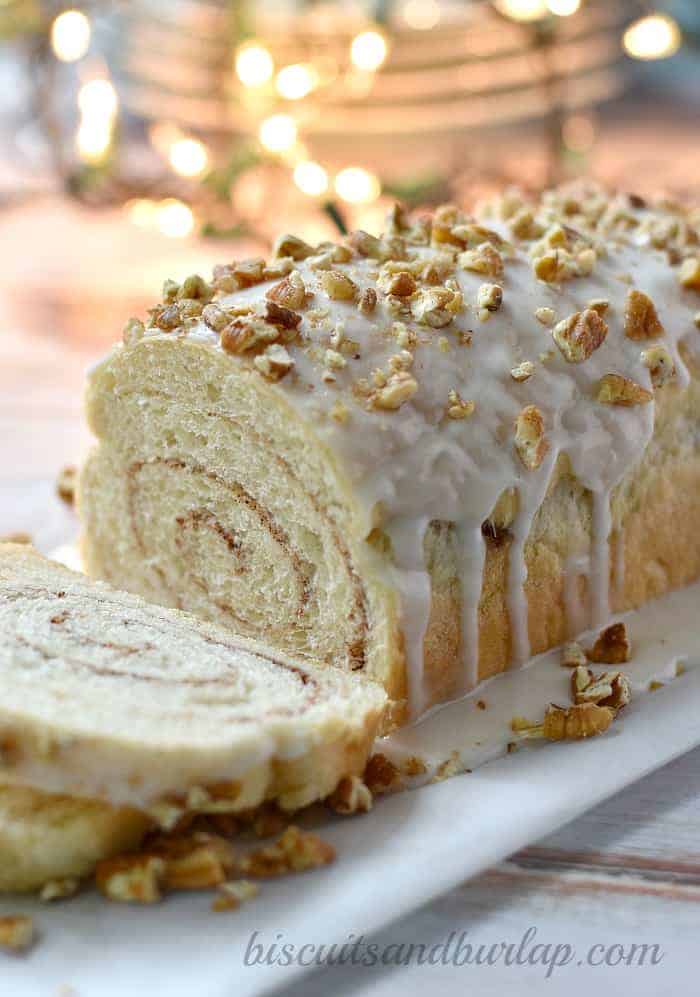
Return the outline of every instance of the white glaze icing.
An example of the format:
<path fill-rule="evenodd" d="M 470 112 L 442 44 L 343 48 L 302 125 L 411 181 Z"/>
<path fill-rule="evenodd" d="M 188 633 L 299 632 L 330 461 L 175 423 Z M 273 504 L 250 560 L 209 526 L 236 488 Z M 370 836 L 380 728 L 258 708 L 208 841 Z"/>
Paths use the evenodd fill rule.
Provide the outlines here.
<path fill-rule="evenodd" d="M 677 273 L 664 252 L 647 245 L 654 220 L 674 217 L 625 204 L 625 212 L 636 217 L 637 228 L 598 240 L 605 249 L 591 273 L 553 286 L 534 277 L 528 243 L 515 241 L 504 253 L 503 306 L 482 322 L 476 306 L 478 287 L 494 278 L 457 268 L 449 277 L 456 281 L 466 304 L 449 325 L 436 330 L 390 312 L 381 291 L 375 312 L 366 318 L 353 302 L 330 300 L 320 284 L 322 273 L 307 259 L 294 264 L 312 297 L 301 313 L 300 341 L 287 346 L 295 365 L 291 374 L 275 386 L 334 454 L 353 485 L 368 532 L 378 508 L 393 547 L 392 579 L 401 595 L 412 715 L 420 715 L 426 702 L 423 686 L 423 640 L 430 612 L 430 581 L 423 562 L 423 535 L 431 519 L 455 524 L 461 567 L 464 666 L 461 693 L 472 687 L 477 679 L 478 610 L 484 555 L 481 527 L 506 489 L 517 489 L 520 510 L 510 528 L 508 597 L 513 663 L 523 664 L 529 657 L 524 547 L 559 454 L 568 455 L 575 476 L 593 495 L 594 523 L 591 551 L 577 554 L 565 589 L 572 633 L 609 617 L 611 492 L 641 458 L 654 430 L 654 403 L 624 408 L 594 401 L 595 384 L 606 373 L 618 373 L 650 390 L 650 374 L 639 356 L 645 344 L 624 337 L 625 298 L 631 285 L 651 296 L 665 329 L 663 341 L 676 363 L 678 386 L 686 385 L 689 376 L 677 349 L 681 339 L 698 349 L 693 319 L 698 295 L 680 290 Z M 387 370 L 389 359 L 399 351 L 394 322 L 401 321 L 418 336 L 411 372 L 419 384 L 416 394 L 396 412 L 368 410 L 352 395 L 352 386 L 377 368 Z M 597 299 L 607 299 L 607 338 L 584 363 L 567 363 L 534 311 L 542 306 L 553 308 L 558 322 Z M 513 446 L 513 421 L 526 405 L 536 405 L 543 416 L 550 451 L 538 470 L 525 469 Z M 328 384 L 323 355 L 336 329 L 359 348 Z M 350 262 L 331 266 L 351 277 L 361 289 L 375 286 L 381 263 L 355 255 Z M 222 308 L 249 303 L 264 311 L 265 294 L 278 280 L 270 280 L 217 299 Z M 472 417 L 455 422 L 444 417 L 450 389 L 477 406 Z M 574 587 L 579 573 L 589 574 L 591 620 L 583 619 Z M 536 364 L 533 376 L 520 383 L 511 378 L 510 369 L 526 359 Z M 441 249 L 409 244 L 406 258 L 434 258 Z M 185 334 L 203 343 L 217 339 L 201 322 Z M 343 424 L 328 417 L 336 400 L 346 405 L 351 417 Z M 507 224 L 490 218 L 487 225 L 510 240 Z M 460 345 L 459 333 L 471 332 L 471 346 Z M 620 585 L 622 555 L 614 579 Z"/>
<path fill-rule="evenodd" d="M 560 652 L 555 649 L 532 659 L 524 668 L 499 675 L 482 683 L 478 690 L 456 702 L 434 709 L 419 722 L 376 740 L 374 748 L 402 769 L 407 759 L 420 758 L 426 772 L 409 781 L 411 786 L 418 786 L 430 781 L 446 761 L 456 773 L 472 769 L 506 753 L 508 744 L 516 740 L 510 724 L 514 716 L 523 716 L 534 723 L 541 721 L 546 705 L 551 702 L 566 705 L 570 703 L 571 670 L 560 666 Z M 687 671 L 699 667 L 697 608 L 700 600 L 700 582 L 672 593 L 622 617 L 632 642 L 632 660 L 623 667 L 632 689 L 632 703 L 616 718 L 614 730 L 625 723 L 625 714 L 635 710 L 637 700 L 644 695 L 663 696 L 663 691 L 650 692 L 650 683 L 680 681 L 679 665 Z M 581 638 L 587 647 L 595 639 L 592 633 Z"/>

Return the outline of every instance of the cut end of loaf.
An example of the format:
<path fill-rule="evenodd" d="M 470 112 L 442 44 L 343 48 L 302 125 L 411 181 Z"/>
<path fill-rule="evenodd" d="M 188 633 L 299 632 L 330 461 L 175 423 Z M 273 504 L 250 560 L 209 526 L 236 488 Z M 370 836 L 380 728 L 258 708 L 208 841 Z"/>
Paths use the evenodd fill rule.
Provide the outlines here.
<path fill-rule="evenodd" d="M 376 557 L 357 526 L 363 514 L 333 457 L 295 416 L 289 405 L 257 376 L 234 368 L 229 357 L 199 344 L 153 339 L 113 353 L 91 377 L 88 394 L 88 418 L 100 441 L 82 473 L 80 504 L 84 530 L 83 549 L 89 573 L 161 604 L 185 609 L 243 635 L 258 638 L 289 653 L 376 679 L 396 701 L 406 696 L 397 637 L 397 610 L 395 593 L 370 568 Z"/>

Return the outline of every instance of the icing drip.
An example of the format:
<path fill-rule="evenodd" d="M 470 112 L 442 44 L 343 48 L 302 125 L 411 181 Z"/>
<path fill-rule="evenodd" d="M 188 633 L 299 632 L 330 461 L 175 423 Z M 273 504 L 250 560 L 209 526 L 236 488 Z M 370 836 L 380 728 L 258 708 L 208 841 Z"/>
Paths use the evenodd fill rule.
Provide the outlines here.
<path fill-rule="evenodd" d="M 528 605 L 525 588 L 528 574 L 525 556 L 525 546 L 536 514 L 545 496 L 549 479 L 556 460 L 556 453 L 552 453 L 540 469 L 541 473 L 529 486 L 520 490 L 520 502 L 518 514 L 511 528 L 513 539 L 508 556 L 508 580 L 507 599 L 511 638 L 511 665 L 518 666 L 524 664 L 531 656 L 528 621 Z"/>
<path fill-rule="evenodd" d="M 610 541 L 611 527 L 610 494 L 609 490 L 593 491 L 593 517 L 590 584 L 592 594 L 591 615 L 592 626 L 600 626 L 607 620 L 610 610 Z"/>
<path fill-rule="evenodd" d="M 482 533 L 480 527 L 460 525 L 457 530 L 458 559 L 461 582 L 462 607 L 461 612 L 461 639 L 463 666 L 462 675 L 462 684 L 457 691 L 457 695 L 462 695 L 475 687 L 478 682 L 479 622 L 479 602 L 481 597 L 482 581 L 486 550 Z"/>
<path fill-rule="evenodd" d="M 586 555 L 579 555 L 568 558 L 565 566 L 564 583 L 564 600 L 567 624 L 567 631 L 569 635 L 577 634 L 583 631 L 587 625 L 588 620 L 585 610 L 586 608 L 581 598 L 580 585 L 581 577 L 590 577 L 590 557 Z"/>
<path fill-rule="evenodd" d="M 615 593 L 622 593 L 624 589 L 625 579 L 625 551 L 624 536 L 619 532 L 616 538 L 615 553 L 614 582 L 614 589 Z"/>
<path fill-rule="evenodd" d="M 394 554 L 394 565 L 392 571 L 392 579 L 401 596 L 401 614 L 406 656 L 409 711 L 412 719 L 419 716 L 425 711 L 426 697 L 423 678 L 423 643 L 429 620 L 431 599 L 430 580 L 424 566 L 424 536 L 429 521 L 427 517 L 417 520 L 407 517 L 391 524 L 387 531 L 391 540 Z"/>

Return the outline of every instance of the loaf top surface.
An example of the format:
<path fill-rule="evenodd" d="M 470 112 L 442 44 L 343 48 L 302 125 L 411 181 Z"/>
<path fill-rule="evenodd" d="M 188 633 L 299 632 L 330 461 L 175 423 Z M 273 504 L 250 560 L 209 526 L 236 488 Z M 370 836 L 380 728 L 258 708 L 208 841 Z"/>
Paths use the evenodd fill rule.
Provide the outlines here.
<path fill-rule="evenodd" d="M 0 544 L 0 723 L 6 780 L 31 783 L 32 766 L 53 772 L 51 789 L 70 791 L 72 773 L 82 773 L 87 789 L 98 790 L 100 780 L 142 779 L 146 796 L 187 784 L 193 770 L 213 781 L 233 776 L 269 759 L 302 757 L 309 747 L 353 737 L 371 739 L 387 697 L 380 688 L 353 675 L 292 661 L 286 656 L 174 610 L 160 608 L 76 574 L 24 548 Z"/>
<path fill-rule="evenodd" d="M 482 523 L 505 488 L 517 487 L 523 507 L 539 505 L 557 454 L 567 453 L 579 479 L 591 490 L 609 490 L 639 458 L 653 431 L 655 391 L 686 385 L 688 374 L 677 345 L 683 340 L 696 356 L 700 348 L 700 247 L 692 214 L 673 204 L 650 205 L 627 195 L 609 197 L 595 187 L 583 185 L 549 193 L 532 203 L 511 192 L 469 216 L 450 206 L 414 220 L 395 207 L 381 239 L 356 231 L 341 244 L 312 247 L 290 235 L 278 239 L 273 260 L 254 259 L 216 267 L 211 284 L 193 276 L 180 285 L 166 281 L 163 302 L 151 311 L 147 327 L 132 319 L 124 332 L 127 345 L 152 336 L 207 344 L 270 383 L 307 417 L 317 434 L 342 460 L 349 476 L 393 515 L 464 520 L 465 495 L 469 495 L 470 525 Z"/>

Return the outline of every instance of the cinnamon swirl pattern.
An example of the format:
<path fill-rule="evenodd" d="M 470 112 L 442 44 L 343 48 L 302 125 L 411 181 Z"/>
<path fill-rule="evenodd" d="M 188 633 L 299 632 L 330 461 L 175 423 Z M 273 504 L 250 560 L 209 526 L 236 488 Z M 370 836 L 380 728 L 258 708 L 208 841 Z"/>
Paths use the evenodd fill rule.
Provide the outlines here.
<path fill-rule="evenodd" d="M 271 798 L 292 809 L 328 795 L 342 777 L 361 772 L 386 700 L 380 687 L 334 670 L 305 665 L 228 631 L 200 623 L 179 612 L 146 604 L 142 599 L 87 580 L 23 548 L 0 545 L 0 740 L 2 747 L 2 780 L 6 785 L 92 798 L 110 805 L 147 809 L 167 796 L 185 799 L 192 790 L 225 792 L 228 810 L 245 809 Z"/>
<path fill-rule="evenodd" d="M 417 219 L 394 207 L 383 237 L 355 231 L 341 243 L 312 246 L 293 236 L 280 237 L 272 260 L 251 259 L 218 266 L 210 282 L 194 275 L 179 285 L 169 280 L 147 323 L 130 320 L 121 345 L 91 372 L 86 412 L 99 443 L 81 479 L 88 571 L 167 605 L 179 606 L 292 652 L 378 679 L 395 702 L 394 719 L 414 716 L 594 624 L 700 576 L 700 241 L 697 212 L 579 185 L 529 200 L 511 191 L 469 216 L 450 205 Z"/>
<path fill-rule="evenodd" d="M 180 360 L 155 344 L 137 362 L 142 386 L 114 393 L 109 399 L 98 397 L 90 419 L 107 430 L 82 475 L 82 512 L 85 556 L 90 573 L 161 604 L 182 609 L 303 658 L 378 679 L 396 701 L 406 694 L 401 666 L 395 595 L 387 579 L 374 578 L 368 567 L 378 555 L 364 540 L 353 541 L 351 492 L 313 441 L 295 432 L 291 414 L 278 405 L 253 378 L 230 384 L 227 359 L 193 342 L 191 362 L 201 376 L 186 383 Z M 181 383 L 183 394 L 172 392 L 171 376 Z M 163 379 L 163 363 L 177 366 Z"/>

